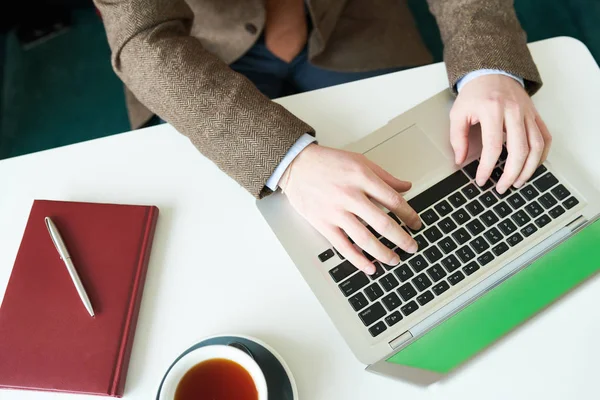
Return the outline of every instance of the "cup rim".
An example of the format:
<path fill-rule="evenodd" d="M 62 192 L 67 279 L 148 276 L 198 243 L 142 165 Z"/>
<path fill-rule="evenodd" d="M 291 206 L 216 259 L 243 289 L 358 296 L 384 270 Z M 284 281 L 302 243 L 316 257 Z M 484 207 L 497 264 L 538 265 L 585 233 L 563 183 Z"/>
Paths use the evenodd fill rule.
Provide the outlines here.
<path fill-rule="evenodd" d="M 262 370 L 255 360 L 243 351 L 231 346 L 218 344 L 200 347 L 189 352 L 174 363 L 167 372 L 165 376 L 160 394 L 159 400 L 173 400 L 175 393 L 180 381 L 189 370 L 196 365 L 208 360 L 217 359 L 226 359 L 234 362 L 241 366 L 251 377 L 255 385 L 258 396 L 258 400 L 267 400 L 267 388 L 266 379 Z"/>

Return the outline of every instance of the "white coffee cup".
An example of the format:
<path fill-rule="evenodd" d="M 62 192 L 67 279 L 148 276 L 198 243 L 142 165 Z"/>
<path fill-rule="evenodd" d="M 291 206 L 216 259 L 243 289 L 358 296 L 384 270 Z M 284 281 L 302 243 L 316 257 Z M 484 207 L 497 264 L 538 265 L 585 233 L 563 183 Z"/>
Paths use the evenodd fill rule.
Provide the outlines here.
<path fill-rule="evenodd" d="M 258 395 L 258 400 L 268 400 L 266 379 L 262 371 L 256 362 L 247 354 L 241 350 L 230 346 L 222 345 L 210 345 L 193 350 L 177 361 L 169 371 L 163 383 L 160 394 L 160 400 L 173 400 L 179 383 L 186 373 L 196 365 L 204 361 L 215 359 L 226 359 L 236 363 L 246 370 L 251 377 L 256 387 Z"/>

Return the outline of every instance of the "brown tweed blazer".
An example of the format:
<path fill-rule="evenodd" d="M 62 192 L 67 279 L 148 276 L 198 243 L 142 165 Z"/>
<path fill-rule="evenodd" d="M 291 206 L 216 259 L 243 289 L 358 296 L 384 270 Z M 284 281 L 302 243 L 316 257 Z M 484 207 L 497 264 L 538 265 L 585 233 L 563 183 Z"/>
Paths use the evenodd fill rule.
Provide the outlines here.
<path fill-rule="evenodd" d="M 189 138 L 200 151 L 255 196 L 260 197 L 269 193 L 265 183 L 292 144 L 305 132 L 314 132 L 310 126 L 264 96 L 243 76 L 229 69 L 228 65 L 243 55 L 260 36 L 265 20 L 264 0 L 94 0 L 102 15 L 111 49 L 113 68 L 129 90 L 128 99 L 131 121 L 134 127 L 141 125 L 152 113 L 156 113 Z M 431 58 L 420 37 L 405 0 L 308 0 L 307 4 L 314 27 L 308 38 L 309 60 L 317 66 L 340 71 L 361 71 L 392 67 L 421 65 L 430 62 Z M 519 24 L 511 0 L 427 0 L 439 26 L 444 44 L 444 55 L 451 87 L 466 73 L 481 68 L 501 69 L 524 78 L 527 90 L 532 94 L 541 86 L 541 80 L 526 45 L 526 37 Z"/>

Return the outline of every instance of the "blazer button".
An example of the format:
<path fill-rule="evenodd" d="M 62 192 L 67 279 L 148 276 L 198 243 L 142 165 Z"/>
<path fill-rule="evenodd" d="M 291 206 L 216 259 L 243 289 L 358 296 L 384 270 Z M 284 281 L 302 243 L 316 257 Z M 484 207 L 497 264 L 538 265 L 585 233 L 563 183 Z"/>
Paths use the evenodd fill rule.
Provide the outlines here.
<path fill-rule="evenodd" d="M 246 31 L 251 34 L 253 35 L 257 33 L 257 28 L 254 24 L 250 23 L 246 23 L 245 26 Z"/>

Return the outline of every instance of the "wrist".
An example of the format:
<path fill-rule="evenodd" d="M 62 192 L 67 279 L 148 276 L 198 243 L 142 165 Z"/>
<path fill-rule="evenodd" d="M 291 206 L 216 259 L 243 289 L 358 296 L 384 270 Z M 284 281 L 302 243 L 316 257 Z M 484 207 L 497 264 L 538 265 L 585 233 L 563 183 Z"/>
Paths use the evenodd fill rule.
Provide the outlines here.
<path fill-rule="evenodd" d="M 279 183 L 279 187 L 285 192 L 288 186 L 291 177 L 292 169 L 308 154 L 314 151 L 318 145 L 313 142 L 305 147 L 294 159 L 288 166 L 282 175 Z"/>

